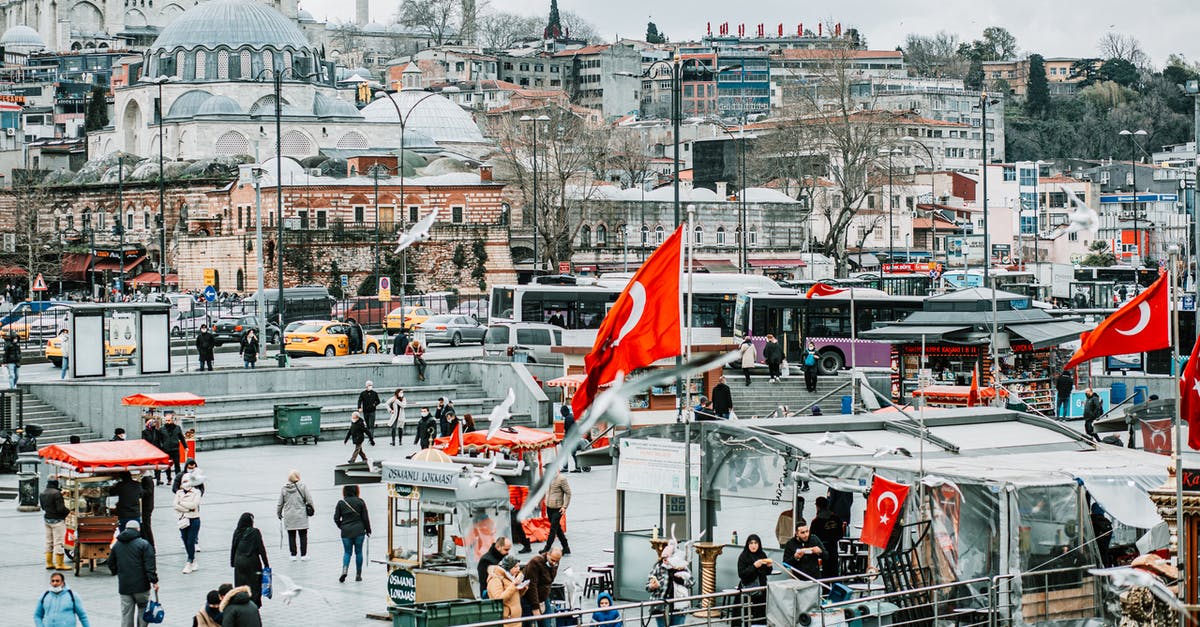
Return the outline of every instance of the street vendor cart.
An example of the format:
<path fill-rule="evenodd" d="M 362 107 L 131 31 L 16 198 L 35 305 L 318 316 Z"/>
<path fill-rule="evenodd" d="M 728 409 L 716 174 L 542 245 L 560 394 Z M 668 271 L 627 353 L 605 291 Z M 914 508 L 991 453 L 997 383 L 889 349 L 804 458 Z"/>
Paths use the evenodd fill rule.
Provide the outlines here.
<path fill-rule="evenodd" d="M 57 444 L 44 447 L 37 452 L 45 462 L 61 469 L 58 475 L 65 502 L 70 513 L 67 518 L 66 547 L 75 564 L 75 574 L 79 576 L 83 562 L 88 562 L 89 570 L 94 571 L 97 562 L 108 558 L 111 545 L 117 528 L 118 518 L 107 506 L 109 487 L 117 481 L 122 473 L 166 469 L 171 462 L 170 458 L 157 447 L 143 440 L 130 440 L 73 444 Z"/>
<path fill-rule="evenodd" d="M 174 392 L 172 393 L 140 393 L 127 396 L 122 399 L 123 405 L 143 408 L 142 421 L 143 425 L 149 418 L 160 419 L 167 414 L 174 414 L 180 427 L 183 431 L 186 445 L 181 444 L 178 459 L 196 459 L 196 447 L 197 421 L 195 408 L 205 404 L 205 398 L 186 392 Z M 190 418 L 191 428 L 187 428 L 187 422 Z"/>

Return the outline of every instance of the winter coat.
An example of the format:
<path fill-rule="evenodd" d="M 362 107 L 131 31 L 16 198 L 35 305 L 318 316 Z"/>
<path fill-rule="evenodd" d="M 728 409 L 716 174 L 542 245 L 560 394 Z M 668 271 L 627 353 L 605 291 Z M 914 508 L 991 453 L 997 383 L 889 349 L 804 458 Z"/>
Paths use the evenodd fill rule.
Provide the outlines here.
<path fill-rule="evenodd" d="M 78 624 L 84 627 L 90 627 L 90 623 L 80 598 L 64 585 L 59 591 L 47 590 L 42 596 L 34 613 L 35 626 L 40 627 L 74 627 Z"/>
<path fill-rule="evenodd" d="M 66 519 L 70 512 L 66 506 L 61 492 L 57 485 L 47 485 L 46 489 L 42 492 L 39 498 L 41 508 L 44 513 L 44 520 L 49 521 L 62 521 Z"/>
<path fill-rule="evenodd" d="M 746 369 L 754 368 L 756 364 L 756 348 L 752 343 L 747 341 L 742 343 L 740 347 L 740 367 Z"/>
<path fill-rule="evenodd" d="M 607 592 L 601 592 L 597 597 L 597 605 L 599 609 L 592 614 L 591 618 L 594 627 L 623 627 L 623 622 L 619 611 L 610 607 L 615 603 L 611 595 Z M 610 605 L 609 609 L 600 608 L 599 603 L 605 599 L 609 600 Z"/>
<path fill-rule="evenodd" d="M 544 606 L 549 597 L 551 587 L 557 576 L 558 566 L 550 566 L 546 554 L 539 554 L 530 559 L 524 569 L 525 578 L 529 581 L 529 586 L 525 593 L 527 602 L 533 606 L 540 608 Z"/>
<path fill-rule="evenodd" d="M 821 540 L 822 544 L 832 551 L 836 549 L 838 543 L 845 535 L 844 525 L 840 518 L 829 509 L 819 509 L 811 522 L 811 533 Z"/>
<path fill-rule="evenodd" d="M 517 584 L 504 569 L 497 565 L 488 566 L 487 573 L 486 588 L 489 600 L 498 600 L 502 601 L 503 611 L 502 618 L 521 618 L 522 614 L 521 601 L 521 590 L 517 589 Z M 506 623 L 503 627 L 521 627 L 520 621 L 512 623 Z"/>
<path fill-rule="evenodd" d="M 220 606 L 222 614 L 222 627 L 263 627 L 258 607 L 252 601 L 250 588 L 246 586 L 241 586 L 233 589 L 225 595 Z"/>
<path fill-rule="evenodd" d="M 360 419 L 352 421 L 344 440 L 343 444 L 352 440 L 356 446 L 361 445 L 366 439 L 370 439 L 371 444 L 374 445 L 373 435 L 371 434 L 364 421 Z"/>
<path fill-rule="evenodd" d="M 189 472 L 185 471 L 180 473 L 177 473 L 172 483 L 172 493 L 178 492 L 181 487 L 182 480 L 187 473 Z M 205 484 L 200 484 L 202 485 L 195 486 L 200 492 L 202 496 L 205 494 Z"/>
<path fill-rule="evenodd" d="M 374 389 L 369 390 L 364 390 L 359 394 L 357 402 L 357 409 L 361 409 L 365 412 L 374 412 L 381 402 L 379 395 Z"/>
<path fill-rule="evenodd" d="M 429 448 L 437 436 L 437 431 L 438 427 L 436 418 L 431 414 L 426 414 L 421 417 L 417 426 L 417 433 L 413 444 L 419 444 L 422 449 Z"/>
<path fill-rule="evenodd" d="M 1093 421 L 1099 418 L 1103 413 L 1103 404 L 1098 394 L 1094 394 L 1085 400 L 1083 410 L 1083 417 L 1085 421 Z"/>
<path fill-rule="evenodd" d="M 206 606 L 193 617 L 192 627 L 221 627 L 221 613 L 216 609 Z"/>
<path fill-rule="evenodd" d="M 111 549 L 108 564 L 111 574 L 118 576 L 118 594 L 131 595 L 149 591 L 152 584 L 158 582 L 155 553 L 154 549 L 145 539 L 141 538 L 137 529 L 128 528 L 117 536 L 117 541 Z"/>
<path fill-rule="evenodd" d="M 288 530 L 309 529 L 309 518 L 306 508 L 306 504 L 314 504 L 305 484 L 288 481 L 284 484 L 277 502 L 277 517 L 283 521 L 284 528 Z"/>
<path fill-rule="evenodd" d="M 230 558 L 230 566 L 236 570 L 256 572 L 265 567 L 270 567 L 261 532 L 256 528 L 251 526 L 235 532 L 231 545 Z"/>
<path fill-rule="evenodd" d="M 1058 395 L 1065 398 L 1070 396 L 1074 386 L 1074 380 L 1070 375 L 1064 372 L 1057 377 L 1055 382 Z"/>
<path fill-rule="evenodd" d="M 784 356 L 782 348 L 778 341 L 773 342 L 768 341 L 764 347 L 763 354 L 764 360 L 769 364 L 778 364 L 782 363 Z"/>
<path fill-rule="evenodd" d="M 398 398 L 393 396 L 384 404 L 389 414 L 389 419 L 387 423 L 388 427 L 397 426 L 404 427 L 405 417 L 404 413 L 407 406 L 407 400 L 402 397 Z"/>
<path fill-rule="evenodd" d="M 257 361 L 260 347 L 259 341 L 257 337 L 251 338 L 248 334 L 241 342 L 240 352 L 245 362 L 254 363 Z"/>
<path fill-rule="evenodd" d="M 215 338 L 212 333 L 206 330 L 199 333 L 196 338 L 195 344 L 199 357 L 200 361 L 212 361 L 214 357 Z"/>
<path fill-rule="evenodd" d="M 169 455 L 173 460 L 179 457 L 180 451 L 180 445 L 186 446 L 186 441 L 183 435 L 182 429 L 177 424 L 171 423 L 164 423 L 159 431 L 160 435 L 160 439 L 159 448 Z"/>
<path fill-rule="evenodd" d="M 109 488 L 109 495 L 118 497 L 115 512 L 118 518 L 125 519 L 139 518 L 141 514 L 140 500 L 144 495 L 144 489 L 140 483 L 131 479 L 127 480 L 123 479 Z"/>
<path fill-rule="evenodd" d="M 159 428 L 156 427 L 152 428 L 147 428 L 142 430 L 141 439 L 153 444 L 161 449 L 162 434 Z"/>
<path fill-rule="evenodd" d="M 347 497 L 340 500 L 335 508 L 334 521 L 340 530 L 342 538 L 355 538 L 364 534 L 371 535 L 371 528 L 368 511 L 364 501 L 358 497 Z"/>
<path fill-rule="evenodd" d="M 141 536 L 145 539 L 153 546 L 155 542 L 152 529 L 152 516 L 155 505 L 155 482 L 153 476 L 144 476 L 140 482 L 143 492 L 140 500 L 141 518 Z"/>
<path fill-rule="evenodd" d="M 719 383 L 713 388 L 711 396 L 713 411 L 719 415 L 725 414 L 733 408 L 733 403 L 730 389 L 728 385 L 723 383 Z"/>
<path fill-rule="evenodd" d="M 658 582 L 658 588 L 651 589 L 647 580 L 646 589 L 654 600 L 666 600 L 690 596 L 690 590 L 694 580 L 687 568 L 678 568 L 661 560 L 653 566 L 649 578 Z M 689 602 L 675 602 L 671 607 L 673 612 L 683 612 L 688 611 Z"/>
<path fill-rule="evenodd" d="M 565 510 L 569 506 L 572 496 L 570 487 L 565 477 L 560 473 L 552 481 L 545 499 L 545 507 Z"/>
<path fill-rule="evenodd" d="M 788 541 L 783 550 L 783 561 L 785 566 L 804 573 L 817 580 L 821 577 L 821 569 L 819 560 L 829 558 L 823 544 L 816 535 L 809 535 L 807 540 L 802 541 L 794 537 Z M 798 549 L 815 547 L 821 549 L 821 554 L 806 553 L 797 559 L 795 553 Z"/>
<path fill-rule="evenodd" d="M 481 556 L 477 565 L 477 575 L 482 597 L 482 592 L 487 590 L 488 582 L 490 574 L 490 568 L 494 566 L 498 566 L 504 556 L 499 553 L 496 548 L 494 543 L 485 554 Z"/>
<path fill-rule="evenodd" d="M 4 339 L 3 356 L 3 364 L 20 364 L 21 360 L 21 349 L 17 341 L 10 339 Z"/>
<path fill-rule="evenodd" d="M 177 492 L 174 497 L 173 506 L 174 510 L 182 517 L 191 519 L 200 518 L 200 513 L 201 493 L 196 488 L 186 490 L 182 489 Z"/>

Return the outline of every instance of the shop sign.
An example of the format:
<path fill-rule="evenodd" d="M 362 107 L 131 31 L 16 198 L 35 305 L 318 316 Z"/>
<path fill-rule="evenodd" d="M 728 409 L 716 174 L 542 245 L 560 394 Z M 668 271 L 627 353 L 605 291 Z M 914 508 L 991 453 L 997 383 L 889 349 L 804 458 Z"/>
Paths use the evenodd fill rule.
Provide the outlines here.
<path fill-rule="evenodd" d="M 381 479 L 386 483 L 453 489 L 455 481 L 461 474 L 459 466 L 442 464 L 424 464 L 413 462 L 385 462 L 382 467 Z"/>
<path fill-rule="evenodd" d="M 414 574 L 409 570 L 401 568 L 396 568 L 389 573 L 387 581 L 387 593 L 393 604 L 400 606 L 406 606 L 416 604 L 416 583 Z"/>
<path fill-rule="evenodd" d="M 1184 468 L 1182 477 L 1184 490 L 1189 491 L 1200 491 L 1200 470 Z"/>
<path fill-rule="evenodd" d="M 694 491 L 699 489 L 701 447 L 697 444 L 691 445 L 691 473 L 687 472 L 685 461 L 687 452 L 683 443 L 660 439 L 638 440 L 622 438 L 620 442 L 620 454 L 618 459 L 616 489 L 622 490 L 672 495 L 685 495 L 687 482 L 690 478 Z"/>

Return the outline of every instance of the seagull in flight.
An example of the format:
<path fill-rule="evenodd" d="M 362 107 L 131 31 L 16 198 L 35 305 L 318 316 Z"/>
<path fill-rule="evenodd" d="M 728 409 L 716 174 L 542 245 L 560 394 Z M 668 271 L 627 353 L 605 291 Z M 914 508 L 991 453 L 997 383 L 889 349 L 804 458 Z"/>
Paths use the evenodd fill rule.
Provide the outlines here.
<path fill-rule="evenodd" d="M 395 253 L 399 253 L 416 243 L 429 239 L 430 235 L 430 231 L 437 217 L 438 209 L 435 207 L 429 214 L 415 223 L 411 229 L 401 234 L 396 248 Z"/>
<path fill-rule="evenodd" d="M 504 400 L 493 409 L 489 416 L 489 427 L 487 435 L 489 440 L 498 433 L 507 419 L 511 416 L 510 410 L 515 402 L 514 390 L 510 387 Z"/>

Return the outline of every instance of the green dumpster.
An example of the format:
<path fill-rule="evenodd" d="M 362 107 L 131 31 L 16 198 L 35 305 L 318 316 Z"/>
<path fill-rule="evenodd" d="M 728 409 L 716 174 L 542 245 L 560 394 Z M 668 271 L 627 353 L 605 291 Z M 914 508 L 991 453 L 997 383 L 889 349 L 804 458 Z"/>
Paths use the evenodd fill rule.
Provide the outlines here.
<path fill-rule="evenodd" d="M 501 620 L 503 616 L 502 602 L 498 600 L 460 600 L 421 604 L 409 606 L 394 606 L 390 608 L 393 627 L 443 627 Z"/>
<path fill-rule="evenodd" d="M 321 419 L 321 407 L 307 404 L 274 405 L 274 426 L 278 437 L 288 443 L 294 444 L 310 437 L 314 445 L 318 440 L 320 435 Z"/>

